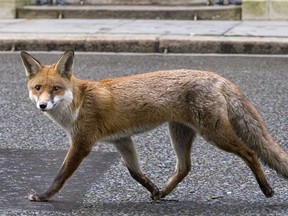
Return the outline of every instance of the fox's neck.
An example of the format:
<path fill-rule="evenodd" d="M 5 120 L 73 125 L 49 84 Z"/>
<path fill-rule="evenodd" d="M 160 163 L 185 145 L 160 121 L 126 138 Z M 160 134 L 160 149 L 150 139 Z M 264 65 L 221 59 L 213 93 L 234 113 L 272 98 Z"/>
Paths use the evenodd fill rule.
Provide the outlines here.
<path fill-rule="evenodd" d="M 67 91 L 64 93 L 71 96 L 67 96 L 67 100 L 65 100 L 53 109 L 50 111 L 45 113 L 48 115 L 49 119 L 50 118 L 62 128 L 67 132 L 70 133 L 73 131 L 74 124 L 76 121 L 78 117 L 80 109 L 81 103 L 81 101 L 79 91 L 79 86 L 75 85 L 73 85 L 72 89 L 65 90 Z M 72 78 L 71 82 L 75 81 L 76 78 Z"/>
<path fill-rule="evenodd" d="M 59 107 L 54 107 L 56 108 L 46 113 L 50 118 L 66 131 L 69 132 L 71 131 L 75 121 L 77 120 L 80 108 L 72 109 L 71 110 L 71 105 L 65 106 L 64 107 L 65 103 L 64 105 L 59 105 Z"/>

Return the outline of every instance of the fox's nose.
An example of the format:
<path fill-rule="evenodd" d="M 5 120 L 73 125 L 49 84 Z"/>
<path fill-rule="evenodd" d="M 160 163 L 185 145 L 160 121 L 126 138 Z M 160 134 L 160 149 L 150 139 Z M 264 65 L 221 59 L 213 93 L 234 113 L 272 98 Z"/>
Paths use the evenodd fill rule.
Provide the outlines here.
<path fill-rule="evenodd" d="M 44 103 L 39 105 L 40 109 L 44 110 L 47 106 L 48 105 Z"/>

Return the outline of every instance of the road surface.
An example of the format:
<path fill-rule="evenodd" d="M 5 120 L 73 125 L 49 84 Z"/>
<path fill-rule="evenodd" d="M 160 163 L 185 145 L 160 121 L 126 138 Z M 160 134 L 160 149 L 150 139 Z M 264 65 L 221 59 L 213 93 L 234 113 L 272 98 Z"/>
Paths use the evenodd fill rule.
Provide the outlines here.
<path fill-rule="evenodd" d="M 20 60 L 19 53 L 0 53 L 0 99 L 0 205 L 0 215 L 29 215 L 33 214 L 50 215 L 184 215 L 288 215 L 288 181 L 279 177 L 273 170 L 265 168 L 268 180 L 275 191 L 275 197 L 268 199 L 261 192 L 251 172 L 245 164 L 237 157 L 221 151 L 209 144 L 200 137 L 194 142 L 192 156 L 192 170 L 185 180 L 180 184 L 172 194 L 159 203 L 152 202 L 146 190 L 132 179 L 123 164 L 119 155 L 111 144 L 103 143 L 98 144 L 76 173 L 67 183 L 63 190 L 49 202 L 41 203 L 29 202 L 27 198 L 30 193 L 43 191 L 50 185 L 61 164 L 69 145 L 68 140 L 64 132 L 54 124 L 36 108 L 28 98 L 24 69 Z M 253 102 L 263 116 L 270 131 L 282 147 L 288 152 L 288 84 L 288 56 L 179 55 L 76 53 L 75 68 L 75 75 L 84 79 L 101 79 L 111 77 L 124 76 L 162 69 L 170 69 L 189 68 L 214 71 L 235 82 Z M 157 129 L 134 137 L 143 169 L 146 174 L 161 188 L 175 169 L 175 157 L 169 143 L 169 137 L 165 125 Z M 61 53 L 55 52 L 39 53 L 33 53 L 42 63 L 49 64 L 55 62 Z"/>

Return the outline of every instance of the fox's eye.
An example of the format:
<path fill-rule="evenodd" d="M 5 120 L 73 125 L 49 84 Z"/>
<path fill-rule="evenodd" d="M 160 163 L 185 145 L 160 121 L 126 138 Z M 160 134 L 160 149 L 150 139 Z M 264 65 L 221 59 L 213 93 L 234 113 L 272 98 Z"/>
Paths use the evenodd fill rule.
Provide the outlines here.
<path fill-rule="evenodd" d="M 35 88 L 38 92 L 41 88 L 41 85 L 36 85 Z"/>
<path fill-rule="evenodd" d="M 53 91 L 57 91 L 61 88 L 59 86 L 53 86 Z"/>

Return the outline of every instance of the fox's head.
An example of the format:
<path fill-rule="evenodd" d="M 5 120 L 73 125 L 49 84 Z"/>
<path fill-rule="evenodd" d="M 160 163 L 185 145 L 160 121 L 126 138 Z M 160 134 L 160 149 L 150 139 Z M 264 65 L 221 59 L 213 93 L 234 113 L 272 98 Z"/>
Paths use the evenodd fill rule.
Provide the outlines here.
<path fill-rule="evenodd" d="M 25 51 L 22 51 L 21 54 L 22 61 L 25 68 L 26 74 L 28 81 L 27 86 L 29 91 L 29 95 L 30 99 L 34 102 L 39 110 L 44 111 L 49 111 L 59 106 L 66 106 L 70 105 L 73 99 L 72 87 L 71 82 L 72 70 L 74 57 L 74 53 L 72 50 L 68 50 L 59 59 L 56 64 L 50 65 L 41 65 L 41 63 Z"/>

